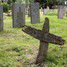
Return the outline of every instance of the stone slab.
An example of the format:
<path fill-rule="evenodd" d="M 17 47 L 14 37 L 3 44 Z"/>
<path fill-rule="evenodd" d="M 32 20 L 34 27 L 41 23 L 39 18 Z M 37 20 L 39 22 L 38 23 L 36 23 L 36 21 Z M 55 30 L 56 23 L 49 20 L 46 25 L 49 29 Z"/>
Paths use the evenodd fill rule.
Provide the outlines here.
<path fill-rule="evenodd" d="M 18 3 L 13 3 L 12 10 L 12 15 L 13 23 L 13 27 L 18 28 L 22 28 L 23 25 L 24 27 L 25 23 L 25 5 L 17 4 Z M 21 22 L 21 26 L 20 24 Z M 20 15 L 19 16 L 19 14 L 20 14 Z M 19 24 L 19 25 L 18 26 L 18 24 Z"/>
<path fill-rule="evenodd" d="M 48 9 L 43 9 L 43 14 L 46 15 L 48 11 Z"/>
<path fill-rule="evenodd" d="M 39 9 L 39 3 L 33 3 L 31 4 L 30 5 L 30 10 L 31 14 L 30 12 L 31 18 L 31 22 L 32 24 L 39 23 L 40 22 L 40 18 Z"/>
<path fill-rule="evenodd" d="M 3 31 L 3 8 L 0 4 L 0 31 Z"/>
<path fill-rule="evenodd" d="M 65 11 L 64 6 L 60 5 L 58 8 L 58 17 L 59 19 L 63 19 L 63 18 Z"/>

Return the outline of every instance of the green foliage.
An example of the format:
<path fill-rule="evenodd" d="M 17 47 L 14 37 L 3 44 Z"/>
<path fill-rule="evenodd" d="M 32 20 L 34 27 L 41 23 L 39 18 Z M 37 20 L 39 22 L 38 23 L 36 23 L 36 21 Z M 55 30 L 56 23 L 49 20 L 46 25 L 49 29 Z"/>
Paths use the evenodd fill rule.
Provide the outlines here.
<path fill-rule="evenodd" d="M 27 4 L 32 3 L 35 1 L 33 0 L 16 0 L 17 3 L 23 3 Z"/>
<path fill-rule="evenodd" d="M 57 5 L 58 3 L 58 1 L 56 0 L 47 0 L 47 3 L 48 5 L 51 4 Z"/>
<path fill-rule="evenodd" d="M 12 2 L 16 2 L 16 0 L 12 0 Z"/>
<path fill-rule="evenodd" d="M 4 12 L 8 12 L 9 10 L 9 4 L 8 4 L 4 2 L 3 4 L 2 2 L 3 10 Z"/>
<path fill-rule="evenodd" d="M 11 4 L 12 2 L 12 0 L 8 0 L 8 4 Z"/>

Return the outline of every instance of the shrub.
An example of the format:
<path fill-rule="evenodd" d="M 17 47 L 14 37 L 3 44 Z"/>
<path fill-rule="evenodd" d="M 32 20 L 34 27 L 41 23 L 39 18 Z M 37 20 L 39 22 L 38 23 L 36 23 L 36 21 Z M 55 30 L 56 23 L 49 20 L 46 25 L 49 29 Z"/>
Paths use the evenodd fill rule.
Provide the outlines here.
<path fill-rule="evenodd" d="M 9 10 L 9 4 L 5 3 L 2 3 L 3 9 L 4 12 L 8 12 Z"/>

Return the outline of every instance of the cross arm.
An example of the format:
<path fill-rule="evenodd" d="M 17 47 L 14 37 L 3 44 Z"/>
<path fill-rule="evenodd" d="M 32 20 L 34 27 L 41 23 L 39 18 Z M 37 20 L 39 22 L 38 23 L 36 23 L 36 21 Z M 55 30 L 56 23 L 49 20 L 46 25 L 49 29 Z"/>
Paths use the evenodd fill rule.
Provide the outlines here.
<path fill-rule="evenodd" d="M 56 44 L 63 45 L 65 41 L 60 37 L 49 33 L 47 34 L 43 33 L 45 34 L 43 35 L 41 30 L 38 30 L 34 28 L 32 28 L 28 26 L 24 26 L 23 31 L 24 32 L 28 34 L 41 41 L 44 41 L 50 43 Z"/>
<path fill-rule="evenodd" d="M 24 32 L 32 36 L 37 39 L 40 39 L 41 35 L 40 32 L 41 34 L 41 30 L 38 30 L 34 28 L 28 26 L 24 26 L 22 30 Z"/>
<path fill-rule="evenodd" d="M 46 36 L 44 33 L 43 40 L 44 41 L 54 44 L 63 45 L 65 41 L 64 39 L 61 38 L 63 37 L 57 36 L 53 34 L 48 33 Z"/>

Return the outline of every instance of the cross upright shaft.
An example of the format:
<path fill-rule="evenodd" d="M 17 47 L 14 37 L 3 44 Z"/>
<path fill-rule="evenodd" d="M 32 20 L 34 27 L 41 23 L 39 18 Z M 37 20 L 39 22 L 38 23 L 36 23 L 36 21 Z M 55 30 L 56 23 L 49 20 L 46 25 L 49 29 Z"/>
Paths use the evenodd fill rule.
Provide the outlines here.
<path fill-rule="evenodd" d="M 49 43 L 45 41 L 41 41 L 40 39 L 40 45 L 39 50 L 36 61 L 36 64 L 41 63 L 42 63 L 44 59 L 45 59 L 47 55 L 48 47 Z M 49 22 L 48 18 L 45 18 L 45 22 L 43 26 L 42 33 L 42 37 L 43 37 L 45 33 L 46 37 L 48 33 L 49 35 Z"/>

